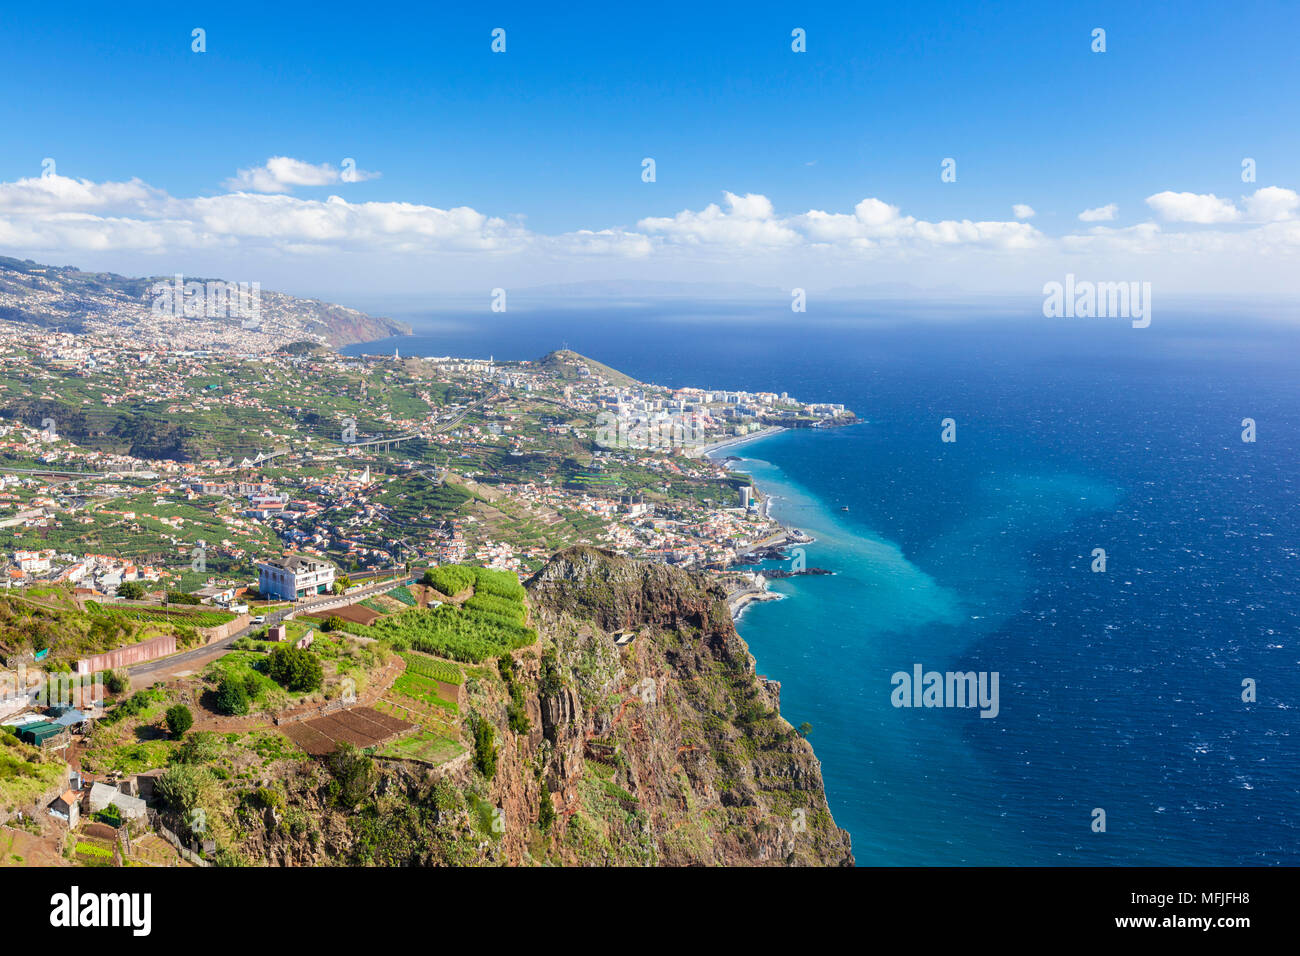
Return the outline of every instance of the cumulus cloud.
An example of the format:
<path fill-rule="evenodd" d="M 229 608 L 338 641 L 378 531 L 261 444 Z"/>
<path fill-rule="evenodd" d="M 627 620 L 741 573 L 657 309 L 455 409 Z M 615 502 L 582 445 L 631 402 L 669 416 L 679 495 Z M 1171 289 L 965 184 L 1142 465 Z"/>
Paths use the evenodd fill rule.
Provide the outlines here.
<path fill-rule="evenodd" d="M 1231 222 L 1237 220 L 1240 214 L 1231 200 L 1220 198 L 1212 194 L 1164 191 L 1147 197 L 1146 202 L 1164 221 L 1210 224 Z"/>
<path fill-rule="evenodd" d="M 1084 211 L 1078 219 L 1093 224 L 1082 235 L 1046 236 L 1027 221 L 1035 212 L 1023 204 L 1013 205 L 1011 220 L 920 219 L 879 197 L 865 197 L 849 209 L 781 210 L 766 194 L 723 192 L 721 201 L 620 227 L 601 223 L 552 235 L 527 230 L 520 218 L 504 218 L 463 205 L 446 207 L 396 201 L 354 203 L 337 194 L 307 199 L 288 193 L 295 186 L 341 181 L 342 170 L 277 158 L 247 174 L 247 188 L 212 196 L 174 197 L 139 180 L 98 183 L 53 175 L 0 184 L 0 251 L 25 255 L 87 251 L 114 258 L 134 251 L 165 272 L 178 257 L 194 252 L 191 262 L 279 259 L 290 264 L 314 256 L 319 263 L 354 262 L 367 255 L 414 276 L 426 275 L 419 267 L 440 255 L 462 255 L 456 262 L 494 263 L 506 255 L 544 268 L 599 259 L 659 263 L 678 271 L 750 270 L 761 280 L 788 268 L 805 275 L 819 268 L 834 280 L 863 268 L 892 276 L 899 265 L 924 275 L 936 268 L 990 282 L 1056 256 L 1086 257 L 1093 262 L 1123 262 L 1140 255 L 1152 270 L 1162 263 L 1184 275 L 1204 275 L 1206 262 L 1257 262 L 1282 274 L 1300 249 L 1300 195 L 1289 189 L 1268 186 L 1238 200 L 1167 191 L 1146 200 L 1159 219 L 1120 229 L 1105 224 L 1116 216 L 1115 204 Z"/>
<path fill-rule="evenodd" d="M 797 232 L 775 217 L 773 206 L 768 197 L 750 193 L 743 196 L 724 191 L 725 211 L 716 204 L 710 204 L 699 212 L 685 210 L 672 217 L 647 217 L 637 223 L 638 228 L 676 243 L 691 245 L 722 245 L 738 247 L 776 247 L 796 244 L 800 238 Z"/>
<path fill-rule="evenodd" d="M 727 211 L 712 203 L 700 212 L 686 210 L 670 218 L 650 218 L 639 220 L 637 228 L 675 244 L 732 246 L 740 250 L 767 247 L 786 247 L 811 244 L 835 246 L 850 251 L 907 245 L 934 246 L 976 244 L 1010 248 L 1032 244 L 1042 235 L 1026 223 L 1006 221 L 976 222 L 968 220 L 930 222 L 903 215 L 899 208 L 872 196 L 857 203 L 852 214 L 814 210 L 788 217 L 778 216 L 770 199 L 753 193 L 740 197 L 728 192 L 724 194 Z"/>
<path fill-rule="evenodd" d="M 36 178 L 28 178 L 9 183 L 0 183 L 0 213 L 40 214 L 67 211 L 105 210 L 119 208 L 163 197 L 162 191 L 154 190 L 138 179 L 122 182 L 97 183 L 52 174 Z"/>
<path fill-rule="evenodd" d="M 1291 220 L 1297 218 L 1297 211 L 1300 207 L 1300 195 L 1295 191 L 1279 187 L 1265 187 L 1258 190 L 1252 196 L 1244 198 L 1245 218 L 1255 222 L 1274 222 Z"/>
<path fill-rule="evenodd" d="M 1213 194 L 1165 191 L 1148 197 L 1146 201 L 1159 216 L 1166 221 L 1202 224 L 1219 224 L 1240 222 L 1259 223 L 1281 222 L 1295 219 L 1300 205 L 1300 198 L 1295 191 L 1279 187 L 1262 187 L 1250 196 L 1243 197 L 1239 208 L 1231 199 L 1222 199 Z"/>
<path fill-rule="evenodd" d="M 327 246 L 406 250 L 496 251 L 520 248 L 529 238 L 526 230 L 467 207 L 444 209 L 426 205 L 397 202 L 350 203 L 336 195 L 323 200 L 299 199 L 291 196 L 242 192 L 188 199 L 175 198 L 139 182 L 96 184 L 51 177 L 0 185 L 0 246 L 33 250 L 96 250 L 117 248 L 144 251 L 174 251 L 179 249 L 244 244 L 267 246 L 290 252 Z"/>
<path fill-rule="evenodd" d="M 1077 215 L 1078 220 L 1085 222 L 1093 222 L 1112 221 L 1117 217 L 1118 207 L 1114 202 L 1103 206 L 1089 209 L 1087 209 Z"/>
<path fill-rule="evenodd" d="M 264 165 L 238 170 L 235 176 L 225 181 L 226 188 L 233 191 L 245 191 L 261 193 L 287 193 L 297 186 L 324 186 L 344 182 L 357 182 L 375 178 L 380 174 L 357 169 L 353 160 L 345 160 L 342 166 L 336 167 L 329 163 L 313 164 L 287 156 L 278 156 L 269 158 Z"/>

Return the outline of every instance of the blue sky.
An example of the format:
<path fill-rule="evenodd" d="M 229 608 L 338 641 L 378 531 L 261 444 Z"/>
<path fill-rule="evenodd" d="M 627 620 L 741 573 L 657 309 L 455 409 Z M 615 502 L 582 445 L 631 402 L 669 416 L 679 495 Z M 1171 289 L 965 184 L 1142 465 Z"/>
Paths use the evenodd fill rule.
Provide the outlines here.
<path fill-rule="evenodd" d="M 339 283 L 339 268 L 353 262 L 379 285 L 418 289 L 409 274 L 418 263 L 431 288 L 480 283 L 616 277 L 755 279 L 772 275 L 772 260 L 807 272 L 810 287 L 905 279 L 919 285 L 1015 289 L 1034 278 L 1018 269 L 1028 254 L 1043 260 L 1032 269 L 1054 275 L 1079 248 L 1062 251 L 1063 236 L 1114 233 L 1080 240 L 1096 269 L 1116 269 L 1139 254 L 1151 275 L 1193 291 L 1208 281 L 1204 265 L 1178 266 L 1210 249 L 1254 264 L 1247 285 L 1296 292 L 1275 265 L 1300 245 L 1291 197 L 1273 192 L 1247 206 L 1257 188 L 1294 191 L 1300 183 L 1298 14 L 1295 4 L 1072 4 L 570 5 L 543 13 L 527 5 L 492 5 L 468 14 L 423 3 L 390 13 L 378 7 L 223 3 L 211 5 L 27 5 L 10 10 L 0 40 L 12 92 L 0 105 L 0 183 L 10 186 L 41 175 L 41 160 L 54 158 L 57 176 L 98 185 L 138 181 L 154 192 L 147 210 L 139 197 L 61 196 L 50 207 L 0 185 L 0 252 L 136 272 L 263 269 L 280 286 L 366 287 L 362 279 Z M 222 216 L 163 206 L 250 191 L 235 179 L 281 156 L 317 167 L 351 158 L 374 179 L 279 187 L 300 206 L 250 207 Z M 332 195 L 386 220 L 383 226 L 348 224 L 321 234 L 249 221 L 310 214 Z M 828 236 L 790 219 L 816 211 L 847 217 L 867 198 L 898 210 L 851 235 L 837 225 L 830 255 L 816 254 Z M 465 208 L 505 226 L 392 226 L 390 203 L 442 211 Z M 1008 224 L 938 241 L 905 221 Z M 729 227 L 726 193 L 767 199 L 743 212 L 744 228 Z M 55 215 L 110 217 L 114 222 L 78 235 Z M 1243 291 L 1236 264 L 1213 276 L 1217 291 Z M 507 30 L 504 55 L 489 50 L 494 26 Z M 1080 222 L 1079 213 L 1112 205 L 1113 217 Z M 207 52 L 190 52 L 194 27 L 206 29 Z M 790 51 L 795 26 L 807 31 L 807 53 Z M 656 159 L 656 182 L 641 182 L 642 157 Z M 956 182 L 940 182 L 940 162 L 956 159 Z M 1257 161 L 1257 182 L 1240 179 L 1244 156 Z M 579 231 L 610 231 L 593 252 Z M 1106 53 L 1090 50 L 1095 27 L 1106 29 Z M 1119 232 L 1155 222 L 1161 235 Z"/>

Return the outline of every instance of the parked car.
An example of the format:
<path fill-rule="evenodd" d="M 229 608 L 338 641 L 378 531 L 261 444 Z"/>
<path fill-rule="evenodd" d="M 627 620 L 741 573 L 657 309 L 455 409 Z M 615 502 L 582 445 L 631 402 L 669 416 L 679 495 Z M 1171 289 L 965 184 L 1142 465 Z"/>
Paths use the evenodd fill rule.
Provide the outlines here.
<path fill-rule="evenodd" d="M 264 624 L 266 620 L 265 615 L 258 615 L 252 619 L 252 625 L 259 625 Z"/>

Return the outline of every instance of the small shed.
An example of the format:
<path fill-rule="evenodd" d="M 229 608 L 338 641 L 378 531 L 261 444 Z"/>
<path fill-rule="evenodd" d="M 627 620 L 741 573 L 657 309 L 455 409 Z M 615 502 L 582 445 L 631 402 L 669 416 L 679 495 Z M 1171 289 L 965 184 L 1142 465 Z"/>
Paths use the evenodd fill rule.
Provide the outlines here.
<path fill-rule="evenodd" d="M 48 810 L 51 815 L 67 823 L 70 828 L 75 829 L 79 823 L 80 815 L 80 794 L 75 790 L 70 789 L 54 799 L 49 806 Z"/>
<path fill-rule="evenodd" d="M 154 799 L 157 780 L 166 772 L 162 769 L 157 769 L 138 774 L 123 784 L 124 789 L 128 789 L 129 795 L 148 801 Z"/>
<path fill-rule="evenodd" d="M 267 635 L 267 640 L 271 641 L 282 642 L 287 639 L 287 625 L 283 623 L 278 623 L 268 628 Z"/>

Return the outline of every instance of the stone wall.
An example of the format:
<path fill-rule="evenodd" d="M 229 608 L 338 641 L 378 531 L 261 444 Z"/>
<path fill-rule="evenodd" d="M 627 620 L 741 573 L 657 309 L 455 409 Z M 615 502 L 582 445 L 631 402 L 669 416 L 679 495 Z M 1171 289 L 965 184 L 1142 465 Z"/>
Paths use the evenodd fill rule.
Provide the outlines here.
<path fill-rule="evenodd" d="M 204 637 L 206 645 L 225 639 L 241 630 L 251 622 L 251 615 L 243 614 L 224 624 L 215 627 L 199 629 L 198 633 Z"/>
<path fill-rule="evenodd" d="M 87 675 L 106 670 L 114 670 L 149 661 L 175 653 L 177 648 L 175 635 L 162 635 L 139 643 L 123 647 L 84 659 L 77 661 L 76 671 L 77 675 Z"/>

